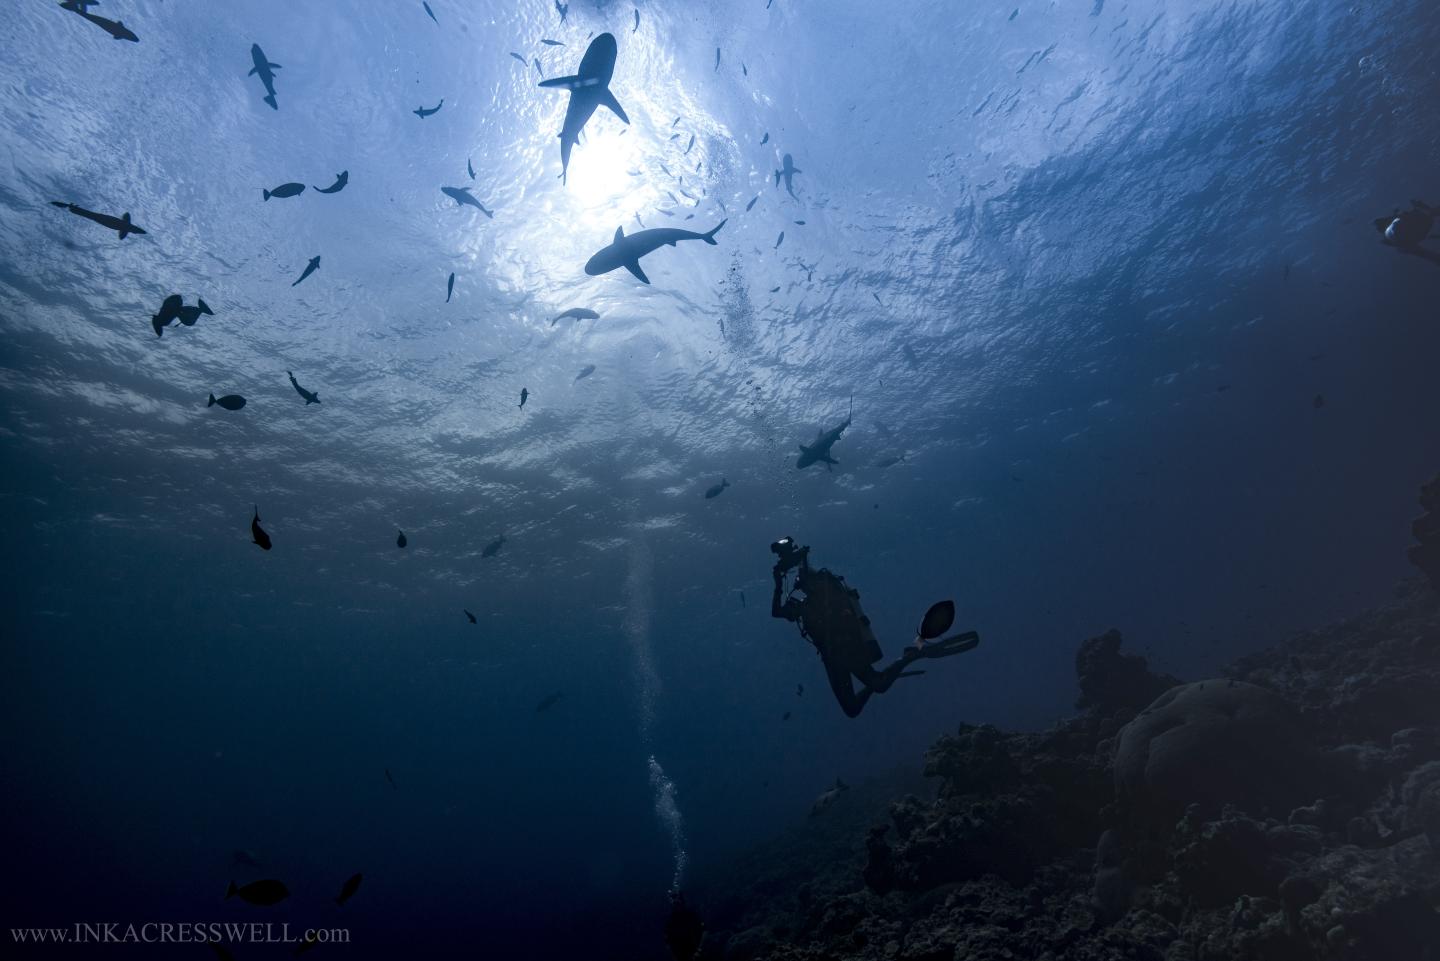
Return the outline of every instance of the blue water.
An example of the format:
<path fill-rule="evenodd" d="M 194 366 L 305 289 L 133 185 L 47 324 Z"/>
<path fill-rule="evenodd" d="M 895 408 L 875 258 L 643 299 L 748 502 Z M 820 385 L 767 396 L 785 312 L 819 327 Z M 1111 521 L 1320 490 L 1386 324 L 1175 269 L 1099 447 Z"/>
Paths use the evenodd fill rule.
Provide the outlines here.
<path fill-rule="evenodd" d="M 50 2 L 13 3 L 0 36 L 0 515 L 7 545 L 0 651 L 1 928 L 87 921 L 270 920 L 351 928 L 350 956 L 660 958 L 665 897 L 801 818 L 828 783 L 918 766 L 926 745 L 961 721 L 1040 726 L 1070 710 L 1075 644 L 1114 625 L 1160 669 L 1195 678 L 1237 655 L 1381 599 L 1400 576 L 1415 487 L 1439 466 L 1440 269 L 1382 246 L 1369 221 L 1414 198 L 1440 200 L 1440 10 L 1431 2 L 1145 2 L 874 5 L 851 0 L 638 5 L 573 0 L 564 24 L 551 3 L 453 3 L 333 4 L 106 1 L 91 12 L 124 21 L 141 42 L 118 41 Z M 794 626 L 768 618 L 769 541 L 789 533 L 860 589 L 888 659 L 932 600 L 951 596 L 983 644 L 843 717 Z M 632 123 L 598 110 L 561 184 L 558 140 L 567 94 L 536 87 L 540 75 L 572 73 L 592 31 L 618 38 L 613 90 Z M 621 225 L 708 230 L 728 217 L 715 247 L 688 241 L 643 260 L 652 284 L 580 269 Z M 834 448 L 839 468 L 795 470 L 796 446 L 844 419 L 853 397 L 854 423 Z M 215 315 L 155 337 L 149 317 L 169 293 L 204 297 Z M 230 878 L 282 877 L 293 897 L 271 910 L 221 899 Z M 48 204 L 57 199 L 132 219 L 149 233 L 124 238 Z M 262 201 L 261 190 L 292 180 L 321 187 L 348 169 L 344 192 Z M 248 70 L 252 42 L 279 65 L 275 111 Z M 276 545 L 264 554 L 248 541 L 252 503 Z M 440 186 L 470 187 L 495 217 L 442 196 Z M 794 200 L 772 178 L 785 152 L 795 156 Z M 367 880 L 343 910 L 330 901 L 354 871 Z M 246 395 L 244 411 L 205 407 L 208 393 Z M 236 958 L 288 956 L 278 945 L 235 945 Z M 323 402 L 307 407 L 288 385 L 287 369 Z M 132 956 L 208 956 L 194 944 Z M 231 868 L 235 849 L 255 852 L 262 868 Z M 582 305 L 599 320 L 549 320 Z M 317 253 L 321 270 L 290 286 Z"/>

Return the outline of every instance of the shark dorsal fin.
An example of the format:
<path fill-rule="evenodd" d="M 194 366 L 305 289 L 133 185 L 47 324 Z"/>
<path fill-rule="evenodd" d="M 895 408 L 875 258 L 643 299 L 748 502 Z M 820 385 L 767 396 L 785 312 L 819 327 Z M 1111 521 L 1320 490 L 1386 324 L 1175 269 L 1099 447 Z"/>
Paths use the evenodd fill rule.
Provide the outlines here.
<path fill-rule="evenodd" d="M 617 243 L 624 239 L 623 226 L 624 225 L 617 227 L 614 237 L 614 242 Z"/>
<path fill-rule="evenodd" d="M 125 212 L 122 216 L 122 221 L 126 223 L 130 223 L 131 221 L 129 212 Z"/>

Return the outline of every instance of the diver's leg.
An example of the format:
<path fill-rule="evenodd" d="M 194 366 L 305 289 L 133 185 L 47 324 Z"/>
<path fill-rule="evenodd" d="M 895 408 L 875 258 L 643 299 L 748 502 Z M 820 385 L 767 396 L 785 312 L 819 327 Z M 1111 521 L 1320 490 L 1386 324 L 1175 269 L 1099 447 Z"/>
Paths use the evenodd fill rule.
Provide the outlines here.
<path fill-rule="evenodd" d="M 825 660 L 825 668 L 832 691 L 847 717 L 853 718 L 858 716 L 873 692 L 870 687 L 863 687 L 858 694 L 854 689 L 850 672 L 837 664 Z"/>

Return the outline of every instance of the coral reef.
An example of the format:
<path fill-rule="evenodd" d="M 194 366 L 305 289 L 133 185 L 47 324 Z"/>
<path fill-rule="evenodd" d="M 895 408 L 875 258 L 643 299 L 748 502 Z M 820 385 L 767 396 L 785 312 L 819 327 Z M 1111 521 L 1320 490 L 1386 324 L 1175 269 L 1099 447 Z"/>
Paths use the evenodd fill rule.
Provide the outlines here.
<path fill-rule="evenodd" d="M 1142 658 L 1121 653 L 1122 637 L 1115 630 L 1082 643 L 1076 658 L 1080 713 L 1043 732 L 1018 733 L 967 724 L 933 744 L 923 766 L 933 790 L 912 792 L 888 804 L 888 824 L 850 809 L 845 823 L 816 820 L 808 830 L 832 832 L 806 850 L 797 842 L 752 856 L 710 894 L 710 928 L 701 957 L 730 961 L 996 961 L 1000 959 L 1176 961 L 1440 960 L 1440 608 L 1434 590 L 1419 581 L 1403 585 L 1393 603 L 1239 660 L 1217 677 L 1188 684 L 1150 671 Z M 1429 518 L 1440 517 L 1439 479 L 1424 489 Z M 1436 535 L 1411 554 L 1424 569 L 1423 550 L 1440 550 Z M 1425 531 L 1440 535 L 1440 521 L 1426 521 Z"/>

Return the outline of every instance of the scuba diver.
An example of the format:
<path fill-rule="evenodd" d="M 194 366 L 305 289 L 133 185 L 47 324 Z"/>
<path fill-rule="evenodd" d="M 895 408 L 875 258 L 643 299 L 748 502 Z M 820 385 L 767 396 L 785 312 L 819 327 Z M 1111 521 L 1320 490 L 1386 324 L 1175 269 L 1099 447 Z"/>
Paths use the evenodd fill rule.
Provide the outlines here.
<path fill-rule="evenodd" d="M 788 536 L 772 544 L 770 550 L 779 557 L 773 569 L 772 616 L 799 623 L 802 636 L 813 644 L 822 659 L 830 686 L 846 716 L 857 717 L 873 693 L 884 693 L 897 679 L 925 673 L 906 669 L 920 658 L 941 658 L 969 651 L 979 643 L 979 635 L 972 631 L 929 643 L 949 629 L 954 619 L 954 602 L 946 600 L 933 605 L 925 616 L 914 641 L 893 664 L 879 671 L 873 665 L 883 657 L 880 646 L 859 604 L 859 591 L 847 586 L 842 578 L 826 569 L 813 569 L 808 562 L 809 547 L 800 547 Z M 784 598 L 786 577 L 791 570 L 797 570 L 795 584 Z M 856 692 L 852 678 L 860 680 L 862 688 Z"/>
<path fill-rule="evenodd" d="M 1382 236 L 1382 243 L 1396 248 L 1403 253 L 1419 256 L 1433 262 L 1440 263 L 1440 254 L 1420 245 L 1429 237 L 1440 214 L 1440 210 L 1421 201 L 1412 199 L 1412 209 L 1404 211 L 1396 210 L 1390 215 L 1372 221 Z"/>
<path fill-rule="evenodd" d="M 697 912 L 686 904 L 684 894 L 677 890 L 671 892 L 671 913 L 665 925 L 665 940 L 676 961 L 692 961 L 699 949 L 703 936 L 705 926 Z"/>

